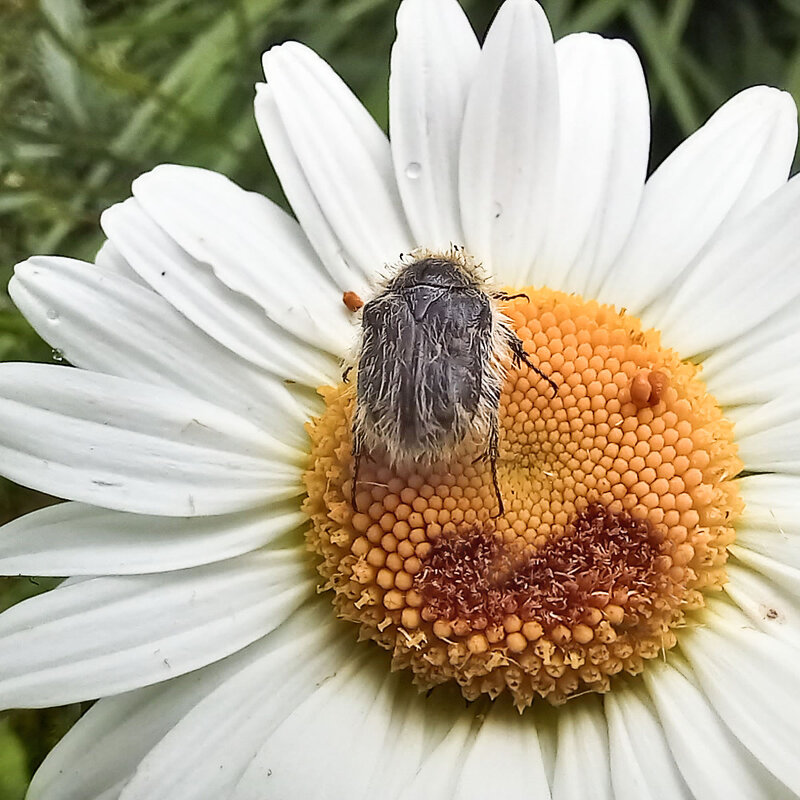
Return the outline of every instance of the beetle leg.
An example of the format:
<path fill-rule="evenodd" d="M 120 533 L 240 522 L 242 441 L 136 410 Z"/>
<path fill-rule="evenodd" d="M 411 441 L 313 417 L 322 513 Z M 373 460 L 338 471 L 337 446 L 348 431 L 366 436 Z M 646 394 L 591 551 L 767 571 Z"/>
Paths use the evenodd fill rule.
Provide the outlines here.
<path fill-rule="evenodd" d="M 512 295 L 510 295 L 505 292 L 500 291 L 498 292 L 494 292 L 492 296 L 496 299 L 502 301 L 508 301 L 520 298 L 530 299 L 526 293 L 519 293 Z"/>
<path fill-rule="evenodd" d="M 498 517 L 504 515 L 504 505 L 502 496 L 499 485 L 497 474 L 497 462 L 499 454 L 499 437 L 498 422 L 495 418 L 492 423 L 491 430 L 489 435 L 488 450 L 487 452 L 489 457 L 493 485 L 498 503 Z"/>
<path fill-rule="evenodd" d="M 356 500 L 358 477 L 361 462 L 363 454 L 363 443 L 361 437 L 356 430 L 354 425 L 353 434 L 353 447 L 352 451 L 353 459 L 353 469 L 351 493 L 351 505 L 354 511 L 357 512 Z"/>
<path fill-rule="evenodd" d="M 549 383 L 553 390 L 555 398 L 558 391 L 558 387 L 556 383 L 539 368 L 531 362 L 524 348 L 523 342 L 513 331 L 508 330 L 508 340 L 515 366 L 518 367 L 524 362 L 530 368 Z"/>

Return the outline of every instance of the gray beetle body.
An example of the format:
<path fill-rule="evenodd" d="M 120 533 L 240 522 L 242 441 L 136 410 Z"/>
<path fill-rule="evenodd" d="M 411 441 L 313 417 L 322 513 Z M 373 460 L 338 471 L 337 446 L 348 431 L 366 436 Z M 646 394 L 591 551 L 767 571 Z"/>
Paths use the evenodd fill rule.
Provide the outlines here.
<path fill-rule="evenodd" d="M 357 361 L 357 400 L 353 423 L 354 478 L 352 495 L 355 500 L 359 461 L 363 454 L 384 450 L 392 464 L 431 463 L 443 458 L 469 435 L 486 444 L 484 455 L 489 459 L 501 514 L 503 507 L 496 476 L 499 438 L 498 410 L 501 388 L 505 375 L 504 364 L 513 359 L 518 367 L 522 360 L 542 375 L 529 361 L 522 344 L 499 309 L 498 302 L 508 297 L 502 293 L 489 292 L 478 268 L 458 249 L 444 255 L 426 255 L 406 261 L 362 311 L 362 335 Z"/>

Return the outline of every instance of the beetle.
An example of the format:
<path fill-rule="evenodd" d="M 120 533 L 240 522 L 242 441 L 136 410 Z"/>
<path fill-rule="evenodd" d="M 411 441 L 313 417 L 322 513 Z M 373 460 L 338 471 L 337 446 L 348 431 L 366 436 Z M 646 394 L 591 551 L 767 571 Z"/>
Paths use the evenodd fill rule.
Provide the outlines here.
<path fill-rule="evenodd" d="M 530 361 L 521 341 L 500 309 L 499 303 L 519 296 L 491 290 L 481 268 L 460 248 L 454 247 L 444 255 L 418 251 L 403 258 L 391 276 L 361 310 L 361 335 L 356 358 L 356 405 L 352 424 L 353 446 L 352 502 L 354 509 L 359 467 L 364 453 L 384 449 L 391 464 L 431 463 L 444 458 L 469 435 L 486 445 L 480 458 L 488 458 L 500 515 L 505 511 L 497 477 L 499 446 L 499 405 L 501 389 L 509 360 L 517 367 L 523 362 L 558 390 L 555 382 Z"/>

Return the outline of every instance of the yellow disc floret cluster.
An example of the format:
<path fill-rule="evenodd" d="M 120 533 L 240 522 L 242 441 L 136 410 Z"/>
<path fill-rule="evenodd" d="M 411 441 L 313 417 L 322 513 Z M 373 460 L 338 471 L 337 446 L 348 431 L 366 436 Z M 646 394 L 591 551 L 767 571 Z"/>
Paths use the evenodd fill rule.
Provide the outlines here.
<path fill-rule="evenodd" d="M 556 382 L 557 393 L 529 367 L 509 368 L 499 404 L 500 443 L 497 473 L 506 512 L 501 517 L 483 442 L 464 442 L 446 463 L 393 468 L 379 459 L 364 459 L 352 507 L 351 421 L 355 399 L 350 385 L 322 388 L 327 411 L 309 425 L 313 464 L 306 476 L 310 547 L 322 558 L 319 567 L 340 616 L 360 624 L 362 635 L 392 651 L 395 667 L 409 667 L 422 688 L 455 679 L 468 699 L 509 691 L 520 708 L 541 695 L 556 704 L 583 690 L 607 691 L 614 673 L 640 673 L 646 662 L 672 647 L 688 612 L 703 605 L 703 591 L 718 589 L 725 581 L 726 548 L 734 539 L 733 522 L 742 505 L 732 480 L 741 469 L 729 424 L 697 375 L 700 369 L 662 346 L 657 331 L 642 331 L 639 321 L 613 308 L 554 291 L 528 289 L 504 309 L 533 363 Z"/>

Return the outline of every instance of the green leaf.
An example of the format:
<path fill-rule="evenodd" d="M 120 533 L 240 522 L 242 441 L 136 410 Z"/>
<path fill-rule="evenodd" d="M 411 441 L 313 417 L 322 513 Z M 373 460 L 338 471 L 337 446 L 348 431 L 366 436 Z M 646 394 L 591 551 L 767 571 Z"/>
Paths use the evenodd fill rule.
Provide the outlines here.
<path fill-rule="evenodd" d="M 679 0 L 675 0 L 674 6 L 679 6 L 678 12 L 673 11 L 670 19 L 666 22 L 658 17 L 651 3 L 644 0 L 638 0 L 628 6 L 627 16 L 643 47 L 651 73 L 655 74 L 677 120 L 685 136 L 694 131 L 702 121 L 702 116 L 699 112 L 675 55 L 679 42 L 679 36 L 688 17 L 684 10 L 687 4 Z M 652 107 L 658 106 L 659 92 L 654 90 L 651 94 Z"/>
<path fill-rule="evenodd" d="M 86 36 L 85 8 L 79 0 L 41 0 L 40 9 L 50 29 L 39 33 L 37 42 L 41 60 L 40 65 L 45 82 L 53 98 L 78 127 L 86 127 L 89 121 L 89 116 L 85 100 L 86 89 L 80 68 L 71 55 L 60 42 L 68 42 L 75 48 L 81 49 L 85 44 Z M 56 32 L 59 38 L 54 37 Z"/>
<path fill-rule="evenodd" d="M 630 0 L 593 0 L 584 4 L 576 13 L 569 25 L 570 31 L 603 31 L 612 23 L 616 21 L 618 17 L 630 3 Z"/>
<path fill-rule="evenodd" d="M 0 800 L 23 800 L 30 776 L 29 776 L 26 764 L 26 754 L 23 744 L 11 727 L 7 719 L 0 719 Z"/>

